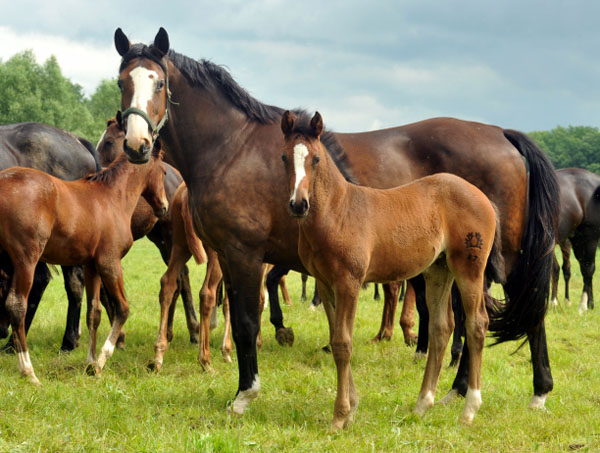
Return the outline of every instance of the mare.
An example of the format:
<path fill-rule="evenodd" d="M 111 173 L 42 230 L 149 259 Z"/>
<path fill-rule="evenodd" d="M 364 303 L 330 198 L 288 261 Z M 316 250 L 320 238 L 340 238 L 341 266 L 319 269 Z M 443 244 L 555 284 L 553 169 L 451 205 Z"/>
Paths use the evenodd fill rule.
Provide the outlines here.
<path fill-rule="evenodd" d="M 359 401 L 350 366 L 354 321 L 360 288 L 367 282 L 387 282 L 407 279 L 422 273 L 426 282 L 427 304 L 430 315 L 429 331 L 430 349 L 415 412 L 422 416 L 433 404 L 444 353 L 453 327 L 452 309 L 449 296 L 454 280 L 459 288 L 466 319 L 466 333 L 469 345 L 469 379 L 465 405 L 461 418 L 463 422 L 470 423 L 481 405 L 481 371 L 482 355 L 489 320 L 485 305 L 484 284 L 486 269 L 489 278 L 499 282 L 505 275 L 500 240 L 500 223 L 493 206 L 484 193 L 463 179 L 448 173 L 430 175 L 394 189 L 374 189 L 353 184 L 344 178 L 344 154 L 337 155 L 339 170 L 320 140 L 323 130 L 323 119 L 317 111 L 309 124 L 303 124 L 287 110 L 282 116 L 281 125 L 285 138 L 283 155 L 290 196 L 287 204 L 291 216 L 298 219 L 299 230 L 298 253 L 307 270 L 317 279 L 319 291 L 329 321 L 330 343 L 337 370 L 337 393 L 331 431 L 346 427 L 352 420 Z M 349 178 L 350 170 L 345 170 L 345 176 Z"/>
<path fill-rule="evenodd" d="M 0 249 L 9 255 L 14 271 L 5 306 L 15 337 L 14 342 L 20 373 L 31 382 L 39 384 L 29 357 L 24 325 L 27 300 L 32 284 L 35 267 L 40 260 L 48 263 L 66 265 L 84 265 L 84 279 L 87 297 L 87 323 L 90 334 L 87 373 L 99 373 L 112 353 L 123 325 L 128 317 L 129 307 L 125 297 L 121 261 L 133 243 L 130 225 L 133 212 L 140 196 L 144 195 L 159 213 L 166 213 L 167 201 L 164 192 L 164 168 L 161 155 L 154 151 L 145 165 L 131 165 L 124 154 L 105 170 L 74 181 L 64 181 L 35 169 L 15 167 L 0 172 L 0 191 L 5 195 L 0 201 Z M 96 333 L 100 320 L 101 312 L 99 299 L 101 282 L 112 297 L 116 299 L 115 316 L 109 335 L 96 361 Z"/>
<path fill-rule="evenodd" d="M 125 150 L 131 162 L 142 163 L 148 159 L 155 139 L 160 136 L 163 147 L 188 186 L 190 211 L 195 230 L 202 242 L 216 250 L 224 275 L 230 303 L 232 332 L 236 347 L 239 374 L 238 391 L 231 407 L 240 415 L 260 392 L 256 343 L 259 322 L 262 262 L 277 264 L 302 272 L 307 272 L 298 255 L 298 224 L 287 212 L 287 183 L 284 169 L 278 162 L 282 145 L 280 122 L 283 109 L 261 103 L 240 87 L 225 69 L 209 61 L 197 61 L 171 50 L 167 32 L 161 27 L 152 45 L 132 44 L 120 28 L 115 31 L 115 46 L 122 59 L 118 77 L 126 133 Z M 490 330 L 500 342 L 528 337 L 534 374 L 534 395 L 529 405 L 542 408 L 553 385 L 549 362 L 544 324 L 558 210 L 558 188 L 552 164 L 540 149 L 524 134 L 494 126 L 448 118 L 437 118 L 389 129 L 360 133 L 323 133 L 321 140 L 332 154 L 344 150 L 357 181 L 363 185 L 379 188 L 391 188 L 432 173 L 447 172 L 463 177 L 481 189 L 498 208 L 502 227 L 502 251 L 506 267 L 506 301 L 490 320 Z M 468 354 L 463 352 L 453 387 L 453 393 L 466 394 L 468 383 Z"/>
<path fill-rule="evenodd" d="M 0 171 L 15 166 L 34 168 L 64 180 L 74 180 L 101 169 L 96 149 L 87 140 L 65 131 L 42 123 L 27 122 L 0 126 Z M 64 283 L 68 301 L 67 323 L 60 350 L 69 351 L 76 347 L 79 336 L 79 317 L 83 288 L 83 268 L 79 266 L 62 266 Z M 28 331 L 44 291 L 51 278 L 47 265 L 41 261 L 36 268 L 31 292 L 29 294 L 25 319 L 25 331 Z M 9 278 L 13 271 L 11 261 L 6 257 L 1 260 L 0 265 Z M 13 350 L 14 334 L 2 349 Z M 8 336 L 8 330 L 0 323 L 0 338 Z"/>
<path fill-rule="evenodd" d="M 159 218 L 154 214 L 154 210 L 144 198 L 140 198 L 132 216 L 131 227 L 134 241 L 146 236 L 156 245 L 164 262 L 168 264 L 172 246 L 172 221 L 170 213 Z M 96 147 L 103 166 L 107 166 L 123 153 L 124 134 L 121 113 L 117 112 L 116 117 L 108 120 L 106 129 Z M 183 304 L 191 343 L 198 343 L 199 333 L 199 324 L 190 285 L 188 267 L 184 264 L 176 279 L 176 286 L 173 293 L 173 302 L 175 302 L 180 294 Z M 183 181 L 179 172 L 170 165 L 165 163 L 166 170 L 164 188 L 170 206 L 177 190 Z M 170 342 L 173 335 L 172 326 L 176 304 L 172 302 L 169 309 L 166 334 Z M 113 309 L 108 309 L 109 319 L 112 319 Z M 115 304 L 107 304 L 107 309 Z"/>
<path fill-rule="evenodd" d="M 592 285 L 592 280 L 595 269 L 595 260 L 596 252 L 600 238 L 600 176 L 585 169 L 574 168 L 558 169 L 557 173 L 560 189 L 560 213 L 558 227 L 558 240 L 563 256 L 563 270 L 565 282 L 565 300 L 569 300 L 570 256 L 570 241 L 576 258 L 580 265 L 584 285 L 579 306 L 579 313 L 594 308 Z M 555 304 L 557 300 L 557 284 L 559 273 L 558 263 L 555 258 L 553 267 L 552 290 L 552 300 Z"/>

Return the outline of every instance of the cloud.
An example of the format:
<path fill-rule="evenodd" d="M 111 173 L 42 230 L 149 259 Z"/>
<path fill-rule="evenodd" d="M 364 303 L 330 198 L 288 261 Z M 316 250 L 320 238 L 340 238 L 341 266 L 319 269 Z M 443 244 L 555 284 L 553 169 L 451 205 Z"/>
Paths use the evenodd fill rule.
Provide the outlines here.
<path fill-rule="evenodd" d="M 113 78 L 117 76 L 118 67 L 120 62 L 120 58 L 113 48 L 112 41 L 108 41 L 105 46 L 78 41 L 70 40 L 60 36 L 37 33 L 18 33 L 7 27 L 0 26 L 0 58 L 5 61 L 17 53 L 27 49 L 32 49 L 39 63 L 44 63 L 52 54 L 56 57 L 64 76 L 68 78 L 73 82 L 82 86 L 86 95 L 92 95 L 101 79 Z"/>

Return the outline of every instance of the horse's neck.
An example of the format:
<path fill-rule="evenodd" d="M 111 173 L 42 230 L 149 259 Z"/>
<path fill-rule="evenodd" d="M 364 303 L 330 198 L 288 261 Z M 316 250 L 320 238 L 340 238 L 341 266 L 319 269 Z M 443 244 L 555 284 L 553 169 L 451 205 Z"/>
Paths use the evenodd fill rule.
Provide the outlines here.
<path fill-rule="evenodd" d="M 122 211 L 131 217 L 146 184 L 146 180 L 151 164 L 150 162 L 138 165 L 125 162 L 126 168 L 122 169 L 121 173 L 117 176 L 111 185 L 112 192 L 114 197 L 117 201 Z"/>

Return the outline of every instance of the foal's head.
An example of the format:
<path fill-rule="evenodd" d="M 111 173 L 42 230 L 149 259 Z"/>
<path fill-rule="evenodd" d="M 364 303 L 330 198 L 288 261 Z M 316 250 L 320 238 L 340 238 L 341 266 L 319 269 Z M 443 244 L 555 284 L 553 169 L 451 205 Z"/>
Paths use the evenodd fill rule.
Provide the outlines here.
<path fill-rule="evenodd" d="M 138 44 L 132 46 L 129 40 L 120 28 L 116 30 L 114 39 L 117 51 L 123 57 L 118 82 L 121 93 L 121 107 L 123 111 L 123 125 L 125 132 L 124 149 L 128 156 L 130 161 L 134 163 L 143 163 L 149 160 L 152 148 L 160 130 L 167 120 L 168 94 L 168 77 L 167 68 L 168 62 L 169 40 L 167 32 L 161 27 L 151 47 Z"/>
<path fill-rule="evenodd" d="M 146 183 L 142 195 L 153 209 L 155 215 L 160 218 L 165 216 L 168 210 L 169 202 L 165 190 L 165 186 L 164 182 L 166 171 L 166 166 L 162 159 L 164 154 L 161 149 L 159 139 L 154 143 L 154 150 L 151 158 L 149 162 L 144 165 L 151 165 L 146 178 Z"/>
<path fill-rule="evenodd" d="M 321 116 L 317 111 L 308 125 L 297 124 L 297 117 L 287 110 L 282 116 L 281 127 L 285 137 L 285 144 L 282 159 L 285 165 L 290 192 L 289 210 L 292 216 L 303 217 L 307 215 L 310 207 L 309 195 L 314 172 L 323 154 L 327 152 L 319 140 L 323 130 L 323 121 Z"/>
<path fill-rule="evenodd" d="M 101 164 L 104 168 L 112 162 L 123 152 L 123 146 L 125 135 L 122 124 L 122 118 L 120 110 L 115 117 L 109 120 L 105 131 L 97 145 L 96 148 L 100 157 Z"/>

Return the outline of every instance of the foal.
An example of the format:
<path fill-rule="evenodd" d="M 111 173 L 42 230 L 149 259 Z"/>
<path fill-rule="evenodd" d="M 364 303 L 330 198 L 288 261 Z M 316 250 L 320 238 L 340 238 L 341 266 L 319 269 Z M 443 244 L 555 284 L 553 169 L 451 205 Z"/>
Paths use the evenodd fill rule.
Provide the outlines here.
<path fill-rule="evenodd" d="M 425 275 L 427 304 L 430 313 L 429 354 L 421 388 L 415 408 L 416 414 L 423 415 L 433 404 L 443 358 L 453 324 L 449 294 L 454 279 L 459 287 L 466 316 L 466 331 L 469 348 L 469 384 L 461 420 L 470 424 L 481 404 L 481 360 L 488 323 L 484 294 L 484 272 L 490 256 L 490 269 L 496 279 L 503 274 L 499 243 L 499 226 L 493 205 L 479 189 L 459 177 L 449 174 L 437 174 L 394 189 L 383 190 L 356 186 L 345 180 L 319 139 L 324 127 L 320 113 L 316 112 L 309 125 L 296 125 L 295 115 L 285 111 L 281 123 L 285 139 L 283 159 L 291 193 L 289 204 L 290 214 L 299 220 L 299 255 L 304 265 L 317 280 L 319 293 L 323 299 L 329 323 L 331 345 L 337 369 L 337 393 L 331 430 L 338 430 L 351 422 L 359 402 L 350 367 L 353 327 L 359 292 L 364 282 L 389 282 L 407 279 L 421 273 Z"/>
<path fill-rule="evenodd" d="M 125 296 L 121 264 L 121 260 L 133 243 L 130 225 L 132 214 L 140 196 L 144 196 L 160 215 L 165 215 L 168 205 L 164 190 L 164 166 L 161 153 L 155 151 L 147 164 L 131 165 L 124 154 L 106 169 L 76 181 L 64 181 L 37 170 L 16 167 L 0 172 L 0 191 L 3 195 L 0 200 L 0 248 L 9 255 L 15 269 L 5 306 L 13 329 L 20 373 L 34 383 L 39 384 L 29 357 L 24 326 L 27 298 L 31 288 L 34 270 L 38 261 L 63 265 L 85 265 L 84 278 L 87 296 L 87 323 L 90 334 L 87 373 L 99 373 L 114 350 L 115 344 L 129 313 L 129 306 Z M 101 315 L 99 296 L 101 281 L 117 303 L 110 333 L 96 361 L 96 334 Z"/>

